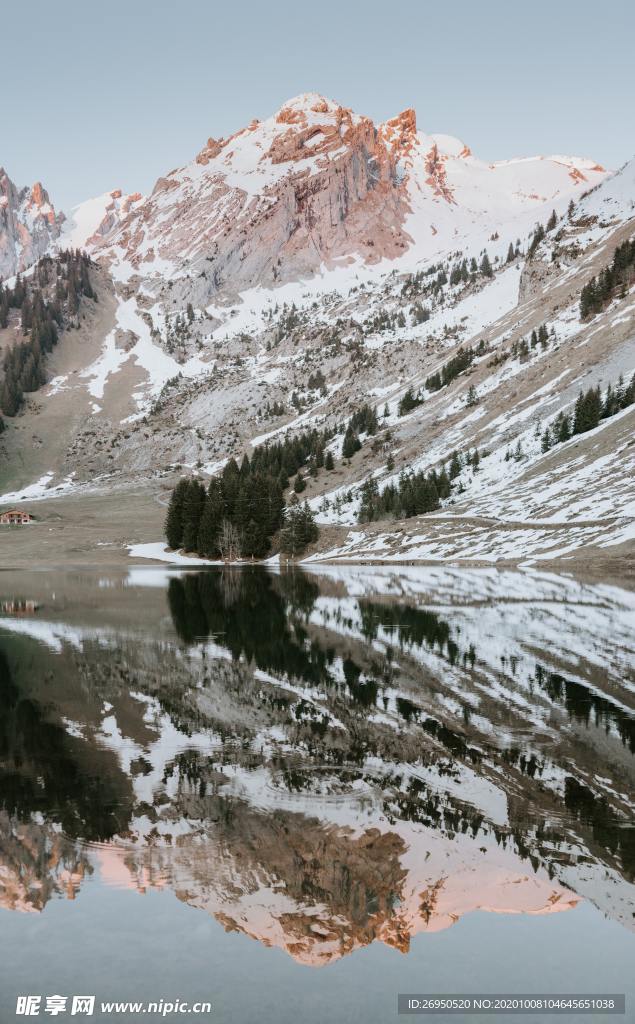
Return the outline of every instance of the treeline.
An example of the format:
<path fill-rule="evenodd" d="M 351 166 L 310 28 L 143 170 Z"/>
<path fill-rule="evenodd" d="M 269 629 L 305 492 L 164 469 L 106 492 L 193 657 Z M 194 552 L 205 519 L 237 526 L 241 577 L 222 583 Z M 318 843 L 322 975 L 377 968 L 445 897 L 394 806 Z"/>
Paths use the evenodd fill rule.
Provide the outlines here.
<path fill-rule="evenodd" d="M 614 415 L 635 402 L 635 373 L 627 386 L 621 377 L 616 386 L 609 385 L 603 397 L 599 386 L 580 393 L 576 401 L 573 413 L 560 412 L 552 424 L 545 429 L 541 439 L 541 449 L 543 453 L 549 450 L 555 445 L 568 440 L 573 436 L 592 430 L 599 425 L 600 421 Z"/>
<path fill-rule="evenodd" d="M 318 531 L 308 504 L 294 504 L 285 511 L 283 492 L 277 478 L 255 469 L 246 455 L 240 467 L 234 458 L 227 464 L 220 477 L 212 479 L 207 488 L 197 479 L 181 479 L 172 493 L 166 518 L 165 531 L 169 547 L 194 552 L 203 557 L 233 561 L 242 558 L 263 558 L 269 551 L 273 536 L 280 531 L 281 548 L 286 554 L 297 555 L 310 543 L 317 539 Z"/>
<path fill-rule="evenodd" d="M 91 261 L 84 253 L 74 250 L 61 253 L 57 258 L 44 257 L 37 264 L 28 283 L 18 274 L 13 289 L 0 283 L 0 328 L 8 327 L 10 309 L 20 310 L 20 324 L 25 340 L 17 342 L 7 350 L 3 362 L 3 381 L 0 390 L 0 407 L 6 416 L 15 416 L 22 406 L 25 393 L 37 391 L 46 381 L 45 364 L 47 356 L 57 344 L 59 331 L 64 326 L 65 316 L 72 318 L 77 314 L 82 295 L 96 299 L 88 271 Z"/>
<path fill-rule="evenodd" d="M 593 277 L 582 289 L 580 301 L 580 320 L 585 320 L 597 314 L 610 302 L 618 288 L 626 289 L 635 275 L 635 238 L 625 242 L 616 248 L 611 264 L 603 270 L 597 277 Z"/>

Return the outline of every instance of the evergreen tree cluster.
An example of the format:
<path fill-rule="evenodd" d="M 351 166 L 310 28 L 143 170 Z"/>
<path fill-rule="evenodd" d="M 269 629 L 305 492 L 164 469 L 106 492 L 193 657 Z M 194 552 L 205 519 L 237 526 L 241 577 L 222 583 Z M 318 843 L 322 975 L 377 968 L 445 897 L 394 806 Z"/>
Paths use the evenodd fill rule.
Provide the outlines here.
<path fill-rule="evenodd" d="M 326 379 L 322 371 L 318 368 L 315 372 L 310 375 L 308 379 L 307 386 L 309 390 L 314 390 L 322 392 L 325 392 L 326 384 Z"/>
<path fill-rule="evenodd" d="M 183 548 L 205 557 L 234 560 L 240 557 L 261 558 L 268 551 L 272 535 L 280 529 L 283 504 L 282 489 L 276 479 L 254 470 L 246 455 L 240 467 L 234 459 L 230 461 L 219 478 L 212 478 L 207 489 L 198 479 L 182 479 L 175 488 L 170 499 L 165 527 L 168 544 L 173 549 Z"/>
<path fill-rule="evenodd" d="M 506 263 L 511 264 L 514 260 L 520 256 L 520 241 L 518 238 L 515 245 L 511 242 L 509 244 L 508 249 L 506 257 Z"/>
<path fill-rule="evenodd" d="M 349 426 L 353 431 L 370 435 L 376 434 L 379 428 L 378 420 L 376 410 L 366 402 L 357 410 L 352 415 L 349 421 Z"/>
<path fill-rule="evenodd" d="M 0 407 L 6 416 L 15 416 L 21 407 L 26 393 L 38 390 L 45 382 L 45 359 L 58 342 L 58 333 L 65 323 L 65 316 L 75 318 L 82 296 L 96 299 L 89 277 L 90 258 L 78 250 L 67 250 L 55 258 L 43 257 L 38 263 L 27 283 L 19 274 L 12 289 L 0 283 L 0 327 L 7 327 L 11 307 L 20 311 L 20 323 L 25 340 L 17 342 L 6 352 L 3 363 L 3 380 L 0 389 Z"/>
<path fill-rule="evenodd" d="M 444 364 L 440 371 L 428 377 L 424 383 L 427 390 L 437 391 L 449 384 L 470 366 L 474 359 L 485 353 L 486 347 L 482 339 L 477 347 L 468 346 L 460 348 L 454 357 Z"/>
<path fill-rule="evenodd" d="M 580 392 L 577 399 L 572 413 L 560 412 L 551 425 L 546 428 L 541 437 L 541 449 L 543 453 L 549 451 L 553 446 L 568 440 L 573 436 L 589 431 L 598 426 L 601 420 L 609 418 L 635 402 L 635 373 L 627 386 L 621 376 L 616 386 L 609 385 L 603 397 L 599 387 L 589 389 L 585 392 Z"/>
<path fill-rule="evenodd" d="M 325 447 L 336 435 L 344 432 L 343 458 L 349 458 L 362 447 L 359 434 L 374 435 L 380 430 L 376 410 L 366 402 L 352 414 L 345 427 L 341 424 L 319 431 L 315 429 L 257 447 L 250 458 L 245 454 L 240 465 L 233 458 L 225 467 L 220 477 L 212 479 L 207 489 L 197 479 L 181 479 L 170 497 L 165 529 L 168 545 L 173 549 L 183 548 L 209 558 L 262 558 L 269 550 L 273 536 L 281 529 L 281 539 L 287 546 L 282 549 L 291 554 L 316 538 L 316 527 L 307 504 L 299 505 L 295 496 L 307 489 L 303 469 L 313 478 L 322 470 L 334 470 L 333 454 Z M 293 489 L 290 510 L 285 508 L 283 495 L 293 478 Z"/>
<path fill-rule="evenodd" d="M 525 362 L 539 345 L 544 351 L 547 347 L 549 342 L 549 332 L 547 327 L 544 323 L 539 326 L 538 330 L 533 329 L 529 338 L 523 338 L 515 340 L 512 345 L 510 351 L 511 358 L 519 358 L 521 362 Z"/>
<path fill-rule="evenodd" d="M 545 237 L 545 227 L 541 224 L 537 224 L 535 229 L 527 251 L 527 259 L 529 260 L 533 258 L 540 244 Z"/>
<path fill-rule="evenodd" d="M 449 279 L 450 286 L 454 286 L 463 283 L 467 284 L 470 280 L 470 275 L 468 269 L 467 260 L 463 259 L 460 263 L 456 263 L 452 268 Z"/>
<path fill-rule="evenodd" d="M 353 429 L 349 423 L 345 431 L 342 449 L 342 455 L 343 459 L 351 459 L 355 453 L 361 449 L 362 445 L 358 435 Z"/>
<path fill-rule="evenodd" d="M 189 316 L 189 310 L 192 304 L 188 304 L 186 315 L 179 313 L 172 317 L 166 320 L 165 348 L 170 355 L 179 352 L 185 355 L 187 344 L 191 338 L 191 328 L 194 318 Z M 155 336 L 159 337 L 159 332 L 155 330 Z"/>
<path fill-rule="evenodd" d="M 602 271 L 597 277 L 593 277 L 582 289 L 580 301 L 580 320 L 585 320 L 597 314 L 611 301 L 616 291 L 620 288 L 625 292 L 635 275 L 635 238 L 625 242 L 616 248 L 611 264 Z"/>
<path fill-rule="evenodd" d="M 407 275 L 400 292 L 402 299 L 417 300 L 409 309 L 412 325 L 417 325 L 430 320 L 430 310 L 422 304 L 421 297 L 439 301 L 447 284 L 454 286 L 471 284 L 480 276 L 489 280 L 495 275 L 488 253 L 484 249 L 479 263 L 474 257 L 468 262 L 465 258 L 456 262 L 449 271 L 445 264 L 441 263 L 432 265 L 426 269 Z M 380 333 L 408 326 L 404 309 L 390 311 L 383 309 L 374 313 L 364 321 L 364 329 L 366 333 Z"/>
<path fill-rule="evenodd" d="M 366 403 L 353 413 L 348 422 L 345 430 L 342 451 L 342 457 L 349 460 L 362 446 L 359 434 L 375 435 L 379 428 L 378 417 L 375 409 Z"/>
<path fill-rule="evenodd" d="M 398 328 L 402 328 L 406 326 L 405 313 L 401 310 L 390 312 L 386 310 L 381 310 L 371 316 L 364 321 L 364 328 L 367 333 L 381 333 L 387 331 L 393 331 Z"/>
<path fill-rule="evenodd" d="M 440 472 L 433 470 L 428 473 L 403 473 L 396 483 L 389 484 L 380 493 L 377 482 L 374 477 L 365 481 L 361 489 L 361 502 L 359 514 L 359 523 L 366 523 L 392 516 L 396 518 L 408 518 L 437 510 L 440 505 L 440 500 L 449 496 L 451 491 L 451 482 L 444 466 Z"/>
<path fill-rule="evenodd" d="M 320 468 L 333 468 L 332 458 L 324 449 L 334 432 L 311 430 L 275 443 L 257 447 L 250 458 L 246 454 L 239 466 L 234 458 L 228 462 L 220 477 L 212 479 L 206 491 L 202 483 L 195 479 L 180 480 L 171 495 L 165 527 L 168 543 L 171 549 L 183 548 L 209 558 L 261 558 L 268 552 L 273 537 L 283 525 L 284 493 L 294 475 L 296 493 L 306 488 L 300 469 L 306 465 L 310 474 L 315 475 Z"/>
<path fill-rule="evenodd" d="M 319 531 L 307 502 L 303 504 L 293 503 L 284 510 L 284 520 L 280 535 L 280 546 L 282 553 L 294 557 L 302 553 L 309 544 L 314 542 L 318 539 Z"/>
<path fill-rule="evenodd" d="M 424 400 L 420 390 L 415 393 L 411 387 L 409 387 L 399 401 L 398 410 L 399 416 L 403 416 L 414 409 L 423 404 Z"/>
<path fill-rule="evenodd" d="M 458 478 L 465 467 L 470 467 L 475 474 L 478 470 L 481 458 L 479 450 L 475 448 L 473 452 L 467 451 L 463 456 L 455 449 L 451 454 L 447 468 L 445 463 L 427 473 L 402 472 L 396 484 L 391 482 L 380 494 L 377 480 L 372 478 L 365 481 L 361 489 L 361 503 L 358 517 L 360 524 L 390 517 L 399 518 L 408 518 L 438 510 L 440 502 L 448 498 L 456 486 L 460 494 L 464 488 Z"/>
<path fill-rule="evenodd" d="M 402 297 L 411 299 L 419 296 L 432 294 L 447 282 L 447 273 L 444 263 L 433 264 L 424 270 L 419 271 L 413 274 L 408 274 L 401 289 L 401 293 Z"/>
<path fill-rule="evenodd" d="M 268 402 L 261 414 L 264 419 L 276 418 L 285 414 L 285 409 L 283 403 L 274 400 L 273 404 Z"/>

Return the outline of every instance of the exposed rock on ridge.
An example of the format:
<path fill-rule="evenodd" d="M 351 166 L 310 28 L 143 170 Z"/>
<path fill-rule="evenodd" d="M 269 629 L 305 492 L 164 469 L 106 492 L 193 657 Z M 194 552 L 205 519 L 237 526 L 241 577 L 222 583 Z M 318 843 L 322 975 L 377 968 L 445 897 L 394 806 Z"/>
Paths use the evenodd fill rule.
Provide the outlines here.
<path fill-rule="evenodd" d="M 9 177 L 4 168 L 0 167 L 0 276 L 5 278 L 25 269 L 45 253 L 52 241 L 58 237 L 65 215 L 56 213 L 47 193 L 39 181 L 31 187 L 18 188 Z"/>

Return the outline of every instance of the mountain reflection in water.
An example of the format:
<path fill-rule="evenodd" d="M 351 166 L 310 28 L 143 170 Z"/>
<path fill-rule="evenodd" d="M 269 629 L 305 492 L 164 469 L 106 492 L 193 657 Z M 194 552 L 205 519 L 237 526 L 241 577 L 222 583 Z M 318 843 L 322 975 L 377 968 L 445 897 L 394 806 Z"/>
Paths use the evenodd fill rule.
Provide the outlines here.
<path fill-rule="evenodd" d="M 405 952 L 416 933 L 444 929 L 472 910 L 538 914 L 567 911 L 583 899 L 631 929 L 634 922 L 635 599 L 630 590 L 527 571 L 350 568 L 308 573 L 272 574 L 256 569 L 167 574 L 160 570 L 133 570 L 128 577 L 1 577 L 5 613 L 0 618 L 0 903 L 11 910 L 42 911 L 54 896 L 73 898 L 89 880 L 140 891 L 163 888 L 264 944 L 278 946 L 303 963 L 323 965 L 377 939 Z M 29 600 L 37 610 L 31 617 L 5 612 Z"/>

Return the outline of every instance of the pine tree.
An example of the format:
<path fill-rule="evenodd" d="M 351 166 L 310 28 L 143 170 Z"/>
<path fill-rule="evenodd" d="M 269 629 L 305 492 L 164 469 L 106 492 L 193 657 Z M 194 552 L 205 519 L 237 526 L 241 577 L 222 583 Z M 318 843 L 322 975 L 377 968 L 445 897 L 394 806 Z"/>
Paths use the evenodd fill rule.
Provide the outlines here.
<path fill-rule="evenodd" d="M 317 540 L 319 532 L 312 513 L 306 501 L 302 506 L 294 499 L 291 505 L 286 509 L 284 525 L 281 531 L 280 540 L 281 552 L 294 557 L 303 552 L 307 545 Z"/>
<path fill-rule="evenodd" d="M 262 542 L 261 535 L 258 525 L 255 520 L 251 518 L 242 532 L 241 553 L 244 558 L 253 558 L 259 556 Z"/>
<path fill-rule="evenodd" d="M 571 424 L 569 416 L 561 412 L 556 419 L 554 426 L 554 435 L 557 442 L 560 443 L 567 441 L 571 436 Z"/>
<path fill-rule="evenodd" d="M 324 469 L 331 472 L 334 468 L 334 461 L 332 452 L 328 449 L 325 454 Z"/>
<path fill-rule="evenodd" d="M 475 385 L 471 384 L 468 389 L 466 400 L 466 407 L 472 407 L 478 404 L 478 396 Z"/>
<path fill-rule="evenodd" d="M 196 551 L 197 547 L 199 528 L 205 501 L 205 488 L 199 480 L 189 480 L 183 499 L 183 529 L 182 546 L 187 551 Z"/>
<path fill-rule="evenodd" d="M 305 546 L 314 542 L 318 539 L 319 531 L 312 512 L 306 499 L 300 511 L 301 529 L 301 535 Z"/>
<path fill-rule="evenodd" d="M 218 479 L 212 479 L 209 485 L 199 526 L 197 541 L 197 550 L 200 556 L 214 558 L 218 553 L 218 537 L 224 513 L 224 505 L 220 485 Z"/>
<path fill-rule="evenodd" d="M 343 458 L 350 459 L 361 447 L 361 443 L 357 435 L 350 424 L 349 425 L 346 430 L 343 443 L 342 452 Z"/>
<path fill-rule="evenodd" d="M 456 450 L 452 452 L 450 464 L 449 473 L 450 480 L 453 480 L 460 475 L 461 469 L 461 464 L 459 456 Z"/>
<path fill-rule="evenodd" d="M 170 500 L 165 525 L 165 532 L 169 548 L 175 550 L 181 547 L 183 536 L 183 508 L 184 498 L 188 488 L 188 481 L 185 479 L 181 479 L 173 491 Z"/>
<path fill-rule="evenodd" d="M 493 272 L 489 258 L 487 252 L 485 252 L 482 258 L 480 266 L 480 270 L 481 274 L 487 278 L 493 278 Z"/>
<path fill-rule="evenodd" d="M 294 493 L 298 494 L 302 493 L 306 488 L 306 483 L 302 474 L 299 470 L 294 482 Z"/>
<path fill-rule="evenodd" d="M 415 394 L 410 386 L 403 395 L 399 402 L 398 409 L 399 416 L 403 416 L 414 409 L 423 404 L 424 400 L 420 390 Z M 426 381 L 426 386 L 428 386 L 428 381 Z"/>
<path fill-rule="evenodd" d="M 542 224 L 537 224 L 527 252 L 527 258 L 531 259 L 545 236 L 545 230 Z"/>

